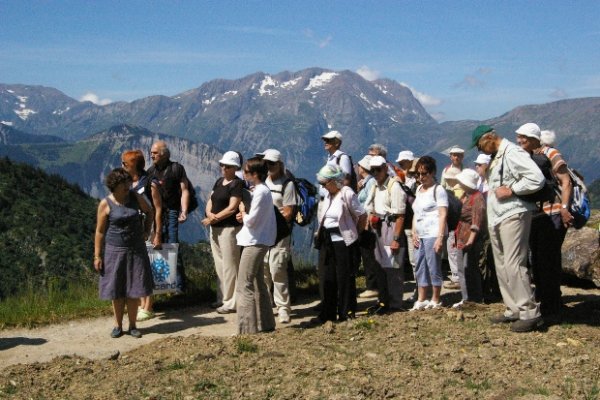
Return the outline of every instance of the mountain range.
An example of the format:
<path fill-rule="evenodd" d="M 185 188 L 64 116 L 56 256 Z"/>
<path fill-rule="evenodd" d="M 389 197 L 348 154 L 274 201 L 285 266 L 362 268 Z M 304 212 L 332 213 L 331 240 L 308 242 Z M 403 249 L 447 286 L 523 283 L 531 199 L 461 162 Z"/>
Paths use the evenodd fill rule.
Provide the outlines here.
<path fill-rule="evenodd" d="M 565 100 L 544 104 L 518 107 L 498 117 L 483 121 L 458 121 L 439 123 L 433 119 L 406 86 L 389 79 L 370 81 L 351 71 L 333 71 L 320 68 L 311 68 L 296 72 L 283 72 L 273 75 L 260 72 L 235 80 L 218 79 L 203 84 L 199 87 L 174 96 L 152 96 L 130 102 L 117 102 L 102 106 L 73 99 L 56 89 L 41 86 L 0 84 L 0 154 L 38 166 L 52 173 L 58 173 L 96 197 L 105 195 L 102 179 L 110 169 L 120 164 L 120 153 L 126 149 L 139 148 L 148 151 L 152 142 L 160 138 L 168 142 L 174 158 L 184 165 L 204 202 L 219 173 L 218 161 L 225 150 L 240 150 L 245 158 L 267 148 L 276 148 L 282 151 L 287 167 L 297 175 L 311 179 L 325 159 L 321 135 L 332 128 L 344 134 L 342 149 L 358 161 L 371 143 L 378 142 L 387 145 L 391 160 L 400 150 L 411 149 L 417 154 L 435 153 L 437 159 L 453 145 L 469 146 L 471 132 L 476 125 L 484 123 L 494 126 L 498 132 L 513 141 L 514 131 L 522 123 L 534 121 L 544 129 L 556 129 L 558 146 L 570 164 L 582 172 L 588 182 L 600 177 L 597 139 L 600 135 L 600 97 Z M 475 151 L 469 150 L 467 160 L 475 159 Z"/>

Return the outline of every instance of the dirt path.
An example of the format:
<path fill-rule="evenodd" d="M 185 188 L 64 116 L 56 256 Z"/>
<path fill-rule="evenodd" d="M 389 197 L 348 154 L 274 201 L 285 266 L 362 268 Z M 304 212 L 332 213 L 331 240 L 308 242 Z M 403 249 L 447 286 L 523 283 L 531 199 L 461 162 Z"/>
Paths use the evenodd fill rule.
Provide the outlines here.
<path fill-rule="evenodd" d="M 219 315 L 214 310 L 204 306 L 174 310 L 158 313 L 156 318 L 137 324 L 144 336 L 140 339 L 135 339 L 129 336 L 113 339 L 109 335 L 113 322 L 112 317 L 108 317 L 71 321 L 63 324 L 53 325 L 32 329 L 23 328 L 0 331 L 0 370 L 15 364 L 30 364 L 36 362 L 46 362 L 63 355 L 77 355 L 91 359 L 105 359 L 118 351 L 122 354 L 154 341 L 172 337 L 186 337 L 193 335 L 226 337 L 236 334 L 236 314 Z M 296 326 L 316 315 L 311 308 L 316 304 L 315 300 L 292 306 L 292 323 L 283 325 L 277 322 L 277 329 L 285 329 Z M 562 289 L 564 301 L 600 299 L 600 289 L 582 289 L 563 286 Z M 446 307 L 458 300 L 459 292 L 443 289 L 442 300 Z M 358 299 L 363 309 L 366 307 L 366 301 Z M 405 293 L 405 298 L 409 297 L 412 292 Z"/>
<path fill-rule="evenodd" d="M 122 354 L 145 344 L 168 337 L 186 337 L 192 335 L 215 336 L 230 336 L 236 334 L 236 314 L 222 315 L 207 307 L 191 307 L 180 310 L 171 310 L 161 313 L 157 313 L 157 317 L 150 320 L 138 323 L 138 327 L 143 334 L 143 338 L 135 339 L 129 336 L 113 339 L 109 335 L 113 325 L 113 317 L 105 317 L 72 321 L 62 324 L 53 325 L 32 329 L 23 328 L 0 331 L 0 370 L 15 364 L 26 364 L 49 361 L 58 356 L 73 354 L 92 359 L 106 358 L 118 351 Z M 317 302 L 293 306 L 292 322 L 288 324 L 281 324 L 276 320 L 278 329 L 295 326 L 314 316 L 314 312 L 310 310 Z M 126 321 L 123 328 L 127 329 Z"/>

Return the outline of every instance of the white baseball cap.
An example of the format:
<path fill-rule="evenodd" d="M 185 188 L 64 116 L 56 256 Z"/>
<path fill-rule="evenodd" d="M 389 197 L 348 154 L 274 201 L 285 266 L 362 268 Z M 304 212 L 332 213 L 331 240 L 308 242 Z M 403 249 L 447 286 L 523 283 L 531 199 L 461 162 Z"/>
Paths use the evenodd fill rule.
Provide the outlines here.
<path fill-rule="evenodd" d="M 518 128 L 515 132 L 519 135 L 521 135 L 533 138 L 540 140 L 541 133 L 540 129 L 538 125 L 534 123 L 526 123 Z"/>
<path fill-rule="evenodd" d="M 399 153 L 396 162 L 399 162 L 405 160 L 409 161 L 413 161 L 415 158 L 413 152 L 409 150 L 404 150 Z"/>
<path fill-rule="evenodd" d="M 263 159 L 267 161 L 277 162 L 282 161 L 282 157 L 280 151 L 279 151 L 275 149 L 267 149 L 262 153 L 258 153 L 256 154 L 262 156 Z"/>
<path fill-rule="evenodd" d="M 329 132 L 320 137 L 323 139 L 337 139 L 341 141 L 342 139 L 342 135 L 339 131 L 335 130 L 333 130 Z"/>
<path fill-rule="evenodd" d="M 381 156 L 372 156 L 372 157 L 370 160 L 370 168 L 379 167 L 387 164 L 385 159 Z"/>
<path fill-rule="evenodd" d="M 449 154 L 463 154 L 465 150 L 457 146 L 454 146 L 449 150 Z"/>
<path fill-rule="evenodd" d="M 238 168 L 240 168 L 240 160 L 239 155 L 237 152 L 233 151 L 227 151 L 219 161 L 220 164 L 234 166 Z"/>
<path fill-rule="evenodd" d="M 489 164 L 491 160 L 491 156 L 489 155 L 484 154 L 480 153 L 474 163 L 477 164 Z"/>
<path fill-rule="evenodd" d="M 477 185 L 479 178 L 479 174 L 475 171 L 471 169 L 466 168 L 461 171 L 458 175 L 456 175 L 455 179 L 465 186 L 474 190 L 477 189 Z"/>
<path fill-rule="evenodd" d="M 369 171 L 371 166 L 370 163 L 371 160 L 373 156 L 369 155 L 365 155 L 358 163 L 358 165 L 367 171 Z"/>

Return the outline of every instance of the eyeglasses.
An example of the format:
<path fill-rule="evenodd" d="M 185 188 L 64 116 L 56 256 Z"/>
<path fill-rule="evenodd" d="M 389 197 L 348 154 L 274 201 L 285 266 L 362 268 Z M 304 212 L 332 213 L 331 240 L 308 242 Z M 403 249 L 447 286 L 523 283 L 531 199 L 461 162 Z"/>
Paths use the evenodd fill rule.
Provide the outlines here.
<path fill-rule="evenodd" d="M 430 174 L 430 172 L 416 172 L 415 175 L 421 177 L 426 176 Z"/>
<path fill-rule="evenodd" d="M 223 168 L 227 169 L 232 168 L 234 167 L 230 165 L 220 164 L 220 167 Z"/>
<path fill-rule="evenodd" d="M 267 160 L 266 163 L 268 166 L 272 166 L 277 164 L 277 162 Z"/>
<path fill-rule="evenodd" d="M 372 167 L 371 170 L 371 172 L 376 173 L 378 173 L 382 171 L 383 169 L 384 171 L 384 167 Z"/>
<path fill-rule="evenodd" d="M 325 139 L 321 139 L 326 143 L 332 143 L 336 140 L 335 139 L 331 139 L 323 138 Z"/>

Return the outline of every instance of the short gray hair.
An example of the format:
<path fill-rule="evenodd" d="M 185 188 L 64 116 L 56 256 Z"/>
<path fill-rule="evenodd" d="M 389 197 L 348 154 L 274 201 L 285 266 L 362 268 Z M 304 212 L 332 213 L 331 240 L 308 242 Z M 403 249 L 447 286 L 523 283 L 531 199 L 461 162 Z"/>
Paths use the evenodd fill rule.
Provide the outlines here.
<path fill-rule="evenodd" d="M 377 143 L 373 143 L 375 144 L 370 145 L 368 149 L 369 152 L 377 152 L 376 156 L 377 155 L 379 155 L 383 157 L 383 158 L 387 158 L 387 149 L 384 145 Z"/>

